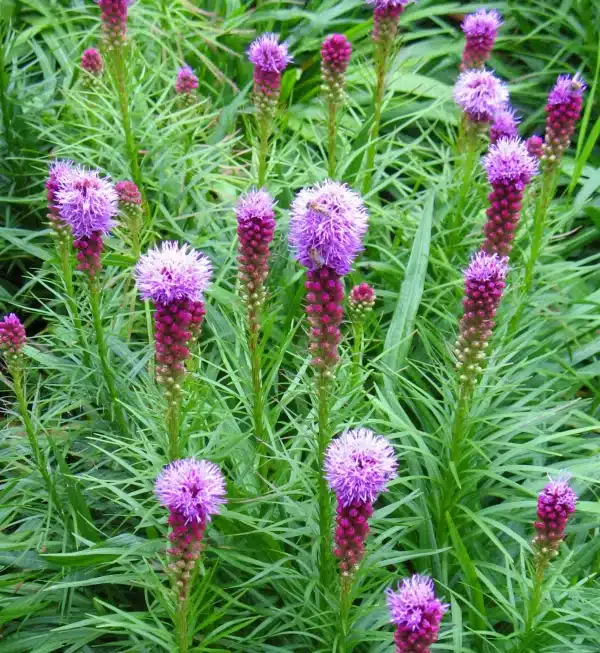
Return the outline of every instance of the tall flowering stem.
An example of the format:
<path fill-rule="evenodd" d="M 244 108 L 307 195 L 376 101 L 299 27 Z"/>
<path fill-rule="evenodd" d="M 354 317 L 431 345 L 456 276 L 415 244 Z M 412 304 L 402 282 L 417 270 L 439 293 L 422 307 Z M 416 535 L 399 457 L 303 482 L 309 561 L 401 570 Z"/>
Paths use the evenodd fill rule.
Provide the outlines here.
<path fill-rule="evenodd" d="M 343 317 L 343 288 L 341 280 L 350 270 L 353 262 L 362 247 L 362 242 L 367 229 L 368 216 L 360 196 L 345 185 L 331 181 L 301 190 L 291 206 L 290 244 L 297 260 L 307 268 L 307 279 L 305 285 L 307 292 L 307 311 L 312 364 L 316 372 L 316 384 L 318 412 L 317 462 L 319 471 L 323 469 L 326 448 L 330 440 L 329 407 L 330 383 L 339 358 L 337 349 L 341 336 L 340 327 Z M 331 517 L 331 506 L 324 478 L 319 474 L 320 577 L 323 584 L 327 585 L 330 579 L 330 541 L 329 525 Z"/>
<path fill-rule="evenodd" d="M 189 358 L 191 345 L 197 340 L 205 313 L 203 293 L 209 285 L 212 274 L 212 266 L 207 257 L 186 245 L 181 246 L 174 242 L 165 242 L 159 247 L 153 248 L 139 259 L 134 272 L 141 298 L 154 302 L 155 311 L 154 315 L 157 382 L 164 386 L 167 403 L 166 419 L 168 436 L 168 454 L 170 460 L 176 460 L 180 456 L 179 429 L 179 418 L 183 379 L 185 375 L 185 361 Z"/>
<path fill-rule="evenodd" d="M 371 188 L 374 164 L 380 127 L 381 115 L 385 93 L 385 85 L 390 56 L 398 29 L 399 18 L 411 0 L 367 0 L 368 4 L 374 5 L 374 11 L 372 39 L 373 39 L 376 71 L 376 83 L 373 101 L 373 119 L 369 137 L 369 144 L 365 166 L 366 170 L 361 192 L 366 195 Z"/>
<path fill-rule="evenodd" d="M 368 283 L 364 282 L 352 288 L 348 298 L 348 308 L 354 331 L 353 355 L 353 359 L 355 375 L 358 379 L 362 361 L 364 332 L 364 325 L 366 317 L 372 310 L 376 301 L 376 295 L 374 290 Z"/>
<path fill-rule="evenodd" d="M 241 198 L 236 209 L 236 214 L 238 226 L 237 231 L 239 241 L 238 256 L 238 273 L 242 295 L 247 309 L 248 339 L 250 354 L 254 406 L 253 413 L 255 435 L 261 449 L 264 441 L 264 425 L 263 421 L 264 401 L 262 382 L 261 361 L 260 322 L 261 314 L 266 298 L 265 281 L 268 274 L 268 262 L 270 254 L 270 244 L 273 238 L 275 226 L 274 201 L 265 190 L 251 191 Z"/>
<path fill-rule="evenodd" d="M 396 646 L 396 653 L 430 653 L 430 646 L 437 641 L 442 618 L 449 606 L 443 603 L 436 597 L 433 581 L 429 578 L 416 574 L 404 580 L 395 593 L 391 588 L 386 591 L 388 608 L 390 613 L 390 622 L 396 626 L 394 638 Z"/>
<path fill-rule="evenodd" d="M 282 73 L 292 60 L 288 52 L 288 46 L 284 43 L 279 43 L 277 35 L 268 33 L 261 36 L 252 43 L 248 51 L 248 58 L 254 66 L 254 89 L 253 93 L 259 138 L 258 157 L 258 187 L 262 187 L 266 182 L 269 139 L 272 132 L 280 94 Z"/>
<path fill-rule="evenodd" d="M 343 103 L 344 96 L 345 74 L 351 57 L 352 49 L 350 41 L 342 34 L 332 34 L 323 41 L 321 48 L 321 70 L 323 81 L 323 86 L 328 112 L 328 174 L 330 178 L 335 178 L 336 162 L 336 140 L 338 116 L 338 111 Z"/>
<path fill-rule="evenodd" d="M 461 26 L 466 39 L 460 67 L 462 71 L 475 68 L 482 68 L 489 58 L 494 46 L 499 28 L 502 24 L 502 20 L 500 15 L 496 10 L 489 11 L 481 9 L 476 12 L 467 16 L 462 23 Z"/>
<path fill-rule="evenodd" d="M 483 69 L 471 69 L 464 72 L 458 77 L 453 93 L 454 100 L 462 111 L 458 144 L 458 151 L 462 156 L 459 162 L 461 180 L 458 201 L 452 225 L 455 243 L 459 240 L 464 217 L 463 212 L 467 202 L 468 194 L 482 141 L 482 136 L 488 131 L 490 124 L 497 112 L 506 108 L 509 98 L 509 94 L 505 85 L 491 72 Z"/>
<path fill-rule="evenodd" d="M 24 368 L 23 354 L 22 349 L 27 341 L 26 331 L 20 320 L 15 314 L 11 313 L 0 320 L 0 353 L 4 358 L 8 369 L 13 379 L 13 387 L 19 408 L 19 412 L 25 428 L 36 466 L 46 485 L 48 494 L 55 508 L 62 514 L 61 504 L 57 497 L 55 485 L 49 474 L 46 457 L 39 445 L 36 431 L 29 412 L 23 376 Z"/>
<path fill-rule="evenodd" d="M 539 256 L 543 238 L 546 214 L 550 203 L 554 195 L 558 173 L 563 154 L 569 146 L 583 107 L 583 96 L 586 86 L 580 75 L 576 73 L 573 77 L 566 75 L 560 76 L 549 94 L 546 109 L 546 129 L 541 158 L 541 165 L 543 172 L 541 189 L 536 206 L 534 217 L 534 227 L 529 258 L 526 265 L 524 284 L 524 295 L 530 292 L 533 282 L 535 264 Z"/>
<path fill-rule="evenodd" d="M 325 474 L 329 487 L 335 494 L 337 503 L 334 554 L 338 561 L 340 572 L 340 608 L 342 644 L 344 651 L 349 628 L 348 621 L 351 599 L 350 594 L 353 578 L 364 555 L 366 538 L 369 532 L 368 520 L 373 515 L 373 505 L 379 494 L 386 491 L 388 482 L 396 477 L 397 463 L 393 449 L 386 439 L 364 428 L 344 432 L 340 437 L 332 441 L 327 450 L 325 461 Z"/>
<path fill-rule="evenodd" d="M 482 249 L 489 254 L 497 254 L 501 256 L 510 256 L 513 241 L 521 212 L 523 197 L 526 188 L 538 171 L 538 161 L 530 156 L 525 143 L 517 138 L 503 138 L 489 148 L 489 152 L 483 161 L 492 190 L 488 197 L 490 205 L 487 211 L 488 220 L 484 227 L 485 239 Z"/>
<path fill-rule="evenodd" d="M 175 621 L 179 648 L 179 653 L 187 653 L 190 641 L 187 622 L 190 585 L 193 580 L 202 549 L 206 527 L 212 516 L 218 513 L 222 504 L 226 503 L 226 491 L 224 478 L 219 468 L 211 462 L 188 458 L 175 461 L 165 467 L 155 482 L 155 491 L 161 505 L 167 508 L 169 512 L 168 522 L 170 527 L 168 555 L 170 560 L 168 567 L 177 604 Z"/>
<path fill-rule="evenodd" d="M 114 81 L 117 92 L 123 130 L 125 134 L 127 153 L 131 175 L 138 188 L 143 188 L 141 170 L 138 159 L 138 147 L 134 135 L 130 112 L 127 88 L 127 71 L 126 67 L 127 53 L 127 31 L 128 9 L 134 0 L 98 0 L 98 4 L 101 11 L 102 31 L 102 42 L 107 61 Z"/>
<path fill-rule="evenodd" d="M 115 191 L 117 192 L 119 208 L 120 212 L 126 219 L 132 246 L 132 252 L 135 258 L 138 258 L 141 252 L 141 235 L 143 219 L 142 198 L 141 192 L 135 183 L 131 181 L 122 181 L 115 184 Z"/>
<path fill-rule="evenodd" d="M 117 421 L 125 434 L 129 431 L 116 389 L 113 371 L 108 359 L 108 354 L 100 312 L 100 286 L 99 275 L 102 268 L 101 255 L 104 244 L 104 238 L 116 224 L 113 219 L 118 212 L 118 197 L 113 185 L 96 171 L 77 168 L 61 185 L 56 195 L 56 203 L 61 220 L 70 226 L 73 237 L 73 246 L 77 252 L 77 269 L 85 275 L 89 293 L 89 298 L 97 345 L 103 374 Z"/>

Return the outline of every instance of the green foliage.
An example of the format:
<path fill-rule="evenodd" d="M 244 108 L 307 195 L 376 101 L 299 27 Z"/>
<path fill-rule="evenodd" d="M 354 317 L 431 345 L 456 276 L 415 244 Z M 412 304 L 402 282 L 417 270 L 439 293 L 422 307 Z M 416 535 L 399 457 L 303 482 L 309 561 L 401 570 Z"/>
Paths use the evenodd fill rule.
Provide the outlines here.
<path fill-rule="evenodd" d="M 346 325 L 331 407 L 332 430 L 364 425 L 388 437 L 398 452 L 401 473 L 376 506 L 367 553 L 354 585 L 350 642 L 340 644 L 338 589 L 319 586 L 315 406 L 303 315 L 303 275 L 287 251 L 287 208 L 299 188 L 326 178 L 326 111 L 320 99 L 319 43 L 330 31 L 344 32 L 354 42 L 346 110 L 340 126 L 339 174 L 359 189 L 372 114 L 373 75 L 370 11 L 361 0 L 253 3 L 144 0 L 131 7 L 127 69 L 129 102 L 147 202 L 142 249 L 163 238 L 186 241 L 208 253 L 216 270 L 201 339 L 185 383 L 181 431 L 186 453 L 218 462 L 227 477 L 229 504 L 211 525 L 191 602 L 192 652 L 347 651 L 381 653 L 394 650 L 382 591 L 413 571 L 433 575 L 438 591 L 450 605 L 436 650 L 496 653 L 598 651 L 599 629 L 600 511 L 598 507 L 600 374 L 599 201 L 598 32 L 600 18 L 594 0 L 498 4 L 506 19 L 491 64 L 508 83 L 526 135 L 543 130 L 545 97 L 557 74 L 580 70 L 590 86 L 581 130 L 562 168 L 557 197 L 551 206 L 534 286 L 514 332 L 508 326 L 524 301 L 520 291 L 530 238 L 536 182 L 528 194 L 488 364 L 472 402 L 458 497 L 448 506 L 446 457 L 458 396 L 452 351 L 460 308 L 462 270 L 480 241 L 488 188 L 480 167 L 474 175 L 464 215 L 464 239 L 449 247 L 449 225 L 461 183 L 454 171 L 457 114 L 450 98 L 462 44 L 457 16 L 479 5 L 420 1 L 401 17 L 401 42 L 392 61 L 372 188 L 366 200 L 371 218 L 366 247 L 345 287 L 367 279 L 379 299 L 365 326 L 364 364 L 357 377 L 352 360 L 352 332 Z M 153 380 L 150 309 L 138 300 L 130 271 L 134 262 L 126 228 L 118 228 L 106 245 L 100 310 L 119 403 L 127 417 L 127 433 L 114 421 L 93 335 L 93 323 L 81 275 L 73 275 L 90 363 L 79 345 L 61 276 L 59 257 L 45 218 L 44 184 L 48 161 L 57 156 L 100 168 L 117 181 L 131 177 L 117 96 L 107 76 L 92 90 L 83 86 L 78 64 L 81 51 L 99 40 L 99 12 L 94 1 L 28 0 L 0 8 L 0 211 L 0 309 L 20 313 L 28 330 L 25 383 L 31 417 L 61 503 L 54 506 L 32 456 L 7 371 L 0 370 L 3 392 L 0 506 L 0 606 L 2 653 L 176 651 L 172 619 L 175 609 L 163 569 L 167 519 L 153 495 L 153 481 L 166 461 L 167 436 L 162 393 Z M 268 163 L 268 188 L 278 200 L 277 226 L 263 335 L 263 381 L 267 399 L 261 479 L 253 434 L 250 359 L 245 343 L 243 308 L 236 292 L 235 200 L 256 178 L 250 68 L 244 53 L 254 35 L 272 29 L 288 39 L 296 64 L 284 75 L 278 135 Z M 531 588 L 530 548 L 536 496 L 549 474 L 568 469 L 581 500 L 567 539 L 549 573 L 534 630 L 523 637 L 525 608 Z M 199 105 L 177 108 L 173 88 L 176 70 L 185 59 L 199 76 Z"/>

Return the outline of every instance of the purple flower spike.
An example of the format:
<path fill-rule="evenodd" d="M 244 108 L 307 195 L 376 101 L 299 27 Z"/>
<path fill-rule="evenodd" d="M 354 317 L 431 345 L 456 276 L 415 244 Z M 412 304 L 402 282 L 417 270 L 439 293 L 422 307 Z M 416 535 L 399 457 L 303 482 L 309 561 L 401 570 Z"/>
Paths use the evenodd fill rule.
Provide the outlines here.
<path fill-rule="evenodd" d="M 321 47 L 321 70 L 328 101 L 335 106 L 341 104 L 343 97 L 343 90 L 345 82 L 345 73 L 349 63 L 352 51 L 352 47 L 350 42 L 345 35 L 339 34 L 333 34 L 326 38 Z"/>
<path fill-rule="evenodd" d="M 387 51 L 391 45 L 396 35 L 400 16 L 407 6 L 413 0 L 366 0 L 367 4 L 374 5 L 374 23 L 372 37 L 375 43 Z"/>
<path fill-rule="evenodd" d="M 20 357 L 22 348 L 27 339 L 25 329 L 19 318 L 13 312 L 4 317 L 0 322 L 0 350 L 6 358 L 9 365 L 17 361 Z"/>
<path fill-rule="evenodd" d="M 470 68 L 482 68 L 492 52 L 496 39 L 498 30 L 502 23 L 502 19 L 499 13 L 495 10 L 489 11 L 481 9 L 476 12 L 467 16 L 464 20 L 461 26 L 466 38 L 466 42 L 462 57 L 461 69 L 466 70 Z"/>
<path fill-rule="evenodd" d="M 368 313 L 372 310 L 376 300 L 376 294 L 373 288 L 368 283 L 364 282 L 353 287 L 349 295 L 349 302 L 350 312 L 353 318 L 360 320 L 364 319 L 366 313 Z"/>
<path fill-rule="evenodd" d="M 71 161 L 65 160 L 54 160 L 49 167 L 49 174 L 45 184 L 47 192 L 47 206 L 48 212 L 47 216 L 51 226 L 58 236 L 61 241 L 68 242 L 69 236 L 69 226 L 60 216 L 57 203 L 56 195 L 62 185 L 68 184 L 68 178 L 76 169 Z"/>
<path fill-rule="evenodd" d="M 493 189 L 488 198 L 490 206 L 487 210 L 488 221 L 483 228 L 487 238 L 481 248 L 489 254 L 498 254 L 505 257 L 510 254 L 522 206 L 524 190 L 538 170 L 538 161 L 528 153 L 526 144 L 519 138 L 503 139 L 490 147 L 488 155 L 483 158 L 483 164 L 486 169 L 489 181 Z"/>
<path fill-rule="evenodd" d="M 386 591 L 388 608 L 390 612 L 390 620 L 396 627 L 395 637 L 396 653 L 429 653 L 431 644 L 437 641 L 441 621 L 449 606 L 443 603 L 436 597 L 433 581 L 429 578 L 415 574 L 408 579 L 404 579 L 396 592 L 390 589 Z"/>
<path fill-rule="evenodd" d="M 293 61 L 288 52 L 287 44 L 279 42 L 277 35 L 268 33 L 261 36 L 250 45 L 248 52 L 248 58 L 254 66 L 254 89 L 255 95 L 260 97 L 269 104 L 278 99 L 281 81 L 281 76 L 287 65 Z"/>
<path fill-rule="evenodd" d="M 575 76 L 564 75 L 560 76 L 549 95 L 546 110 L 547 114 L 546 123 L 546 129 L 542 159 L 546 167 L 552 167 L 560 161 L 564 152 L 568 148 L 583 106 L 583 96 L 586 86 L 578 72 Z"/>
<path fill-rule="evenodd" d="M 334 554 L 340 560 L 339 566 L 343 576 L 348 576 L 356 570 L 364 554 L 365 542 L 369 532 L 368 520 L 374 511 L 372 505 L 380 493 L 386 491 L 388 482 L 396 477 L 397 463 L 393 449 L 386 439 L 367 429 L 360 428 L 345 432 L 331 443 L 326 451 L 325 470 L 327 482 L 337 498 L 337 507 Z"/>
<path fill-rule="evenodd" d="M 538 495 L 537 520 L 534 525 L 536 530 L 536 535 L 533 540 L 532 544 L 539 562 L 545 566 L 553 557 L 557 556 L 560 543 L 564 538 L 565 530 L 569 517 L 574 513 L 576 508 L 577 496 L 569 485 L 569 475 L 562 475 L 556 480 L 551 480 Z"/>
<path fill-rule="evenodd" d="M 486 349 L 495 324 L 495 315 L 503 294 L 508 266 L 507 259 L 494 254 L 490 255 L 482 250 L 474 255 L 468 268 L 465 272 L 465 296 L 463 300 L 464 313 L 460 323 L 460 334 L 455 347 L 455 353 L 458 359 L 457 366 L 461 382 L 474 385 L 481 371 Z"/>
<path fill-rule="evenodd" d="M 104 45 L 109 50 L 121 47 L 125 44 L 126 38 L 128 11 L 128 7 L 133 4 L 133 0 L 98 0 L 98 4 L 101 10 L 102 29 Z"/>
<path fill-rule="evenodd" d="M 190 578 L 199 558 L 207 522 L 211 520 L 211 516 L 218 513 L 221 505 L 226 503 L 225 480 L 219 468 L 213 463 L 203 460 L 197 461 L 193 457 L 175 461 L 163 469 L 155 484 L 155 492 L 161 504 L 169 510 L 169 523 L 171 530 L 169 537 L 171 545 L 167 552 L 171 560 L 169 567 L 174 576 L 174 584 L 180 600 L 184 601 L 188 595 Z"/>
<path fill-rule="evenodd" d="M 100 52 L 94 48 L 89 48 L 82 53 L 81 62 L 81 68 L 95 78 L 102 76 L 104 65 Z"/>
<path fill-rule="evenodd" d="M 491 71 L 474 69 L 465 71 L 459 76 L 455 85 L 453 95 L 456 102 L 469 120 L 475 123 L 489 122 L 497 111 L 505 107 L 509 98 L 508 88 Z"/>
<path fill-rule="evenodd" d="M 515 110 L 509 107 L 506 107 L 499 110 L 494 114 L 492 123 L 490 127 L 490 143 L 494 144 L 502 138 L 514 138 L 518 136 L 518 126 L 520 119 L 515 115 Z"/>
<path fill-rule="evenodd" d="M 183 102 L 185 104 L 191 105 L 197 102 L 197 96 L 195 92 L 199 85 L 197 76 L 194 73 L 192 68 L 186 64 L 179 69 L 175 83 L 175 89 L 176 93 Z"/>
<path fill-rule="evenodd" d="M 290 244 L 298 261 L 312 271 L 326 266 L 342 276 L 348 273 L 356 256 L 363 248 L 362 242 L 367 230 L 368 216 L 361 198 L 345 184 L 331 180 L 300 191 L 291 206 Z"/>
<path fill-rule="evenodd" d="M 534 133 L 526 142 L 526 146 L 529 154 L 539 160 L 543 154 L 543 149 L 544 139 L 540 136 Z"/>

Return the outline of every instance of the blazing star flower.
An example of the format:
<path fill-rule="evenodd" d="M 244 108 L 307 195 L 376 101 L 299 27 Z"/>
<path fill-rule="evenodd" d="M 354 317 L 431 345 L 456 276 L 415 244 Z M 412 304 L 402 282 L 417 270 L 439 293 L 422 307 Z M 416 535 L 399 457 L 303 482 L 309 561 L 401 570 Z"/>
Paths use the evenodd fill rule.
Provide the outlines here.
<path fill-rule="evenodd" d="M 352 47 L 350 42 L 345 35 L 339 34 L 332 34 L 325 39 L 321 47 L 321 72 L 328 101 L 335 106 L 341 104 L 343 97 L 343 90 L 345 82 L 345 73 L 349 63 L 352 51 Z"/>
<path fill-rule="evenodd" d="M 545 565 L 558 554 L 559 545 L 564 538 L 565 529 L 570 515 L 574 513 L 576 508 L 577 496 L 569 485 L 569 475 L 562 475 L 556 480 L 550 479 L 550 481 L 538 495 L 537 520 L 534 525 L 536 531 L 536 535 L 532 543 L 539 561 Z"/>
<path fill-rule="evenodd" d="M 493 73 L 487 70 L 474 69 L 463 72 L 458 78 L 454 88 L 453 96 L 455 101 L 470 121 L 477 123 L 490 121 L 498 110 L 504 108 L 509 99 L 508 88 Z"/>
<path fill-rule="evenodd" d="M 206 525 L 213 515 L 218 513 L 222 504 L 226 503 L 225 480 L 219 468 L 211 462 L 189 458 L 175 461 L 163 469 L 155 483 L 155 492 L 161 504 L 169 510 L 169 523 L 171 530 L 169 537 L 171 545 L 167 552 L 171 560 L 169 568 L 175 576 L 173 585 L 177 590 L 179 599 L 183 601 L 187 598 L 190 578 L 199 558 L 200 551 Z"/>
<path fill-rule="evenodd" d="M 94 77 L 99 77 L 103 74 L 104 64 L 100 52 L 94 48 L 89 48 L 82 53 L 81 62 L 81 68 Z"/>
<path fill-rule="evenodd" d="M 518 125 L 520 120 L 516 115 L 515 110 L 509 107 L 506 107 L 499 110 L 494 114 L 492 123 L 490 126 L 490 143 L 494 144 L 502 138 L 514 138 L 518 136 Z"/>
<path fill-rule="evenodd" d="M 376 300 L 376 295 L 374 290 L 368 283 L 364 282 L 353 287 L 349 295 L 349 303 L 351 315 L 356 319 L 360 319 L 364 318 L 364 315 L 372 310 Z"/>
<path fill-rule="evenodd" d="M 388 607 L 390 612 L 390 620 L 396 627 L 395 640 L 397 653 L 429 653 L 431 645 L 437 640 L 441 621 L 449 606 L 441 602 L 435 595 L 434 584 L 430 578 L 414 574 L 409 578 L 404 580 L 396 593 L 390 589 L 386 591 Z"/>
<path fill-rule="evenodd" d="M 362 249 L 362 241 L 367 230 L 368 216 L 360 196 L 343 183 L 327 181 L 299 192 L 291 207 L 290 236 L 290 244 L 298 261 L 311 270 L 327 267 L 332 269 L 340 276 L 348 273 L 356 256 Z"/>
<path fill-rule="evenodd" d="M 177 300 L 188 299 L 194 301 L 201 300 L 204 292 L 208 287 L 212 274 L 212 267 L 208 257 L 186 245 L 181 246 L 175 242 L 163 242 L 160 247 L 153 248 L 141 257 L 135 268 L 134 273 L 142 299 L 150 299 L 159 304 L 168 304 Z"/>
<path fill-rule="evenodd" d="M 120 47 L 124 45 L 126 41 L 126 36 L 128 12 L 128 7 L 132 5 L 135 0 L 98 0 L 98 4 L 100 8 L 101 12 L 103 39 L 105 46 L 108 50 Z"/>
<path fill-rule="evenodd" d="M 337 499 L 337 508 L 334 553 L 339 560 L 339 566 L 344 577 L 354 572 L 364 555 L 365 542 L 369 532 L 368 520 L 373 513 L 373 503 L 381 492 L 386 491 L 388 482 L 396 477 L 397 463 L 392 446 L 382 437 L 367 429 L 361 428 L 347 431 L 329 445 L 326 453 L 325 466 L 326 478 Z"/>
<path fill-rule="evenodd" d="M 538 170 L 538 161 L 528 153 L 526 144 L 519 138 L 503 138 L 491 146 L 488 155 L 483 158 L 483 164 L 487 172 L 489 181 L 493 188 L 488 197 L 491 206 L 487 209 L 488 220 L 484 228 L 486 239 L 481 249 L 490 254 L 509 256 L 520 215 L 524 190 Z"/>
<path fill-rule="evenodd" d="M 482 8 L 476 12 L 467 16 L 464 20 L 461 26 L 466 38 L 466 42 L 462 58 L 461 68 L 464 70 L 471 68 L 481 68 L 489 58 L 494 45 L 499 27 L 503 24 L 500 14 L 496 10 L 488 11 Z"/>
<path fill-rule="evenodd" d="M 196 90 L 198 87 L 198 79 L 190 66 L 186 64 L 182 67 L 178 71 L 175 83 L 175 91 L 181 104 L 186 105 L 191 105 L 196 103 L 198 98 L 197 97 Z"/>
<path fill-rule="evenodd" d="M 68 176 L 72 174 L 75 170 L 73 163 L 68 160 L 54 160 L 49 167 L 49 174 L 45 184 L 47 193 L 47 206 L 48 212 L 47 216 L 51 226 L 62 242 L 68 243 L 69 233 L 69 228 L 66 222 L 60 216 L 58 207 L 56 205 L 56 194 L 62 185 L 68 185 Z"/>
<path fill-rule="evenodd" d="M 271 117 L 278 98 L 281 82 L 281 76 L 287 65 L 293 61 L 288 52 L 288 47 L 286 43 L 279 43 L 277 35 L 268 32 L 256 39 L 250 46 L 248 50 L 248 58 L 254 66 L 254 88 L 255 102 L 259 113 L 264 113 L 266 117 Z"/>
<path fill-rule="evenodd" d="M 533 157 L 539 159 L 543 156 L 543 151 L 544 139 L 537 134 L 533 134 L 526 142 L 527 152 Z"/>
<path fill-rule="evenodd" d="M 3 352 L 9 363 L 17 360 L 27 339 L 25 329 L 19 318 L 13 312 L 4 317 L 0 322 L 0 352 Z"/>
<path fill-rule="evenodd" d="M 481 250 L 474 255 L 468 268 L 465 272 L 465 296 L 463 300 L 464 312 L 460 325 L 460 334 L 454 350 L 458 360 L 457 368 L 461 374 L 460 378 L 463 383 L 474 384 L 482 369 L 481 365 L 485 358 L 485 351 L 495 323 L 494 319 L 505 287 L 505 279 L 508 269 L 507 259 L 494 254 L 490 255 Z"/>
<path fill-rule="evenodd" d="M 382 46 L 385 51 L 390 47 L 397 32 L 398 27 L 399 17 L 406 7 L 413 0 L 366 0 L 367 4 L 374 5 L 374 24 L 372 37 L 375 43 Z"/>
<path fill-rule="evenodd" d="M 575 76 L 563 75 L 559 77 L 555 85 L 549 94 L 546 109 L 547 114 L 543 156 L 542 160 L 547 167 L 551 167 L 559 162 L 564 152 L 568 148 L 583 106 L 583 96 L 586 86 L 578 72 Z"/>

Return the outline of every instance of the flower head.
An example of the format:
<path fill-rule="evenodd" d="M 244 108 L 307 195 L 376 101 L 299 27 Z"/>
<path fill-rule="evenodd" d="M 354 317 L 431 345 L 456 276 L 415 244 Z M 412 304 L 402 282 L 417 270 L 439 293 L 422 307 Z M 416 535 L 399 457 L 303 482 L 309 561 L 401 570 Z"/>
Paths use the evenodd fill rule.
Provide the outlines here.
<path fill-rule="evenodd" d="M 514 138 L 518 136 L 518 125 L 520 120 L 516 115 L 515 110 L 508 106 L 500 109 L 494 114 L 492 123 L 490 127 L 490 142 L 495 143 L 502 138 Z"/>
<path fill-rule="evenodd" d="M 566 75 L 559 76 L 555 85 L 549 94 L 548 99 L 548 105 L 552 106 L 557 105 L 567 104 L 571 103 L 573 99 L 582 97 L 587 87 L 581 75 L 577 72 L 574 76 Z"/>
<path fill-rule="evenodd" d="M 403 631 L 426 634 L 428 631 L 435 630 L 436 635 L 441 620 L 448 607 L 435 596 L 435 590 L 431 578 L 415 574 L 409 578 L 404 579 L 396 592 L 390 589 L 386 590 L 388 607 L 390 612 L 390 621 Z"/>
<path fill-rule="evenodd" d="M 139 259 L 134 271 L 134 275 L 142 298 L 151 299 L 159 304 L 167 304 L 176 300 L 187 299 L 194 301 L 201 300 L 204 292 L 208 287 L 212 274 L 212 266 L 207 256 L 186 245 L 181 246 L 175 242 L 163 242 L 161 246 L 151 249 Z"/>
<path fill-rule="evenodd" d="M 339 275 L 347 275 L 356 256 L 363 248 L 362 241 L 367 230 L 368 216 L 360 196 L 344 184 L 331 180 L 300 191 L 292 204 L 289 241 L 298 261 L 309 269 L 314 270 L 324 266 L 331 268 Z"/>
<path fill-rule="evenodd" d="M 133 181 L 125 180 L 115 184 L 115 190 L 117 193 L 119 202 L 124 204 L 141 206 L 142 202 L 142 196 L 137 186 Z"/>
<path fill-rule="evenodd" d="M 538 159 L 543 155 L 543 149 L 544 139 L 537 134 L 533 134 L 532 136 L 527 139 L 526 144 L 527 150 L 530 155 Z"/>
<path fill-rule="evenodd" d="M 403 9 L 411 2 L 417 0 L 366 0 L 367 4 L 374 5 L 376 9 L 381 10 L 390 10 Z"/>
<path fill-rule="evenodd" d="M 524 186 L 530 182 L 532 177 L 538 173 L 538 161 L 529 154 L 526 143 L 519 138 L 501 138 L 497 143 L 490 146 L 488 154 L 482 160 L 487 173 L 490 184 L 505 183 L 516 183 Z"/>
<path fill-rule="evenodd" d="M 288 46 L 284 43 L 279 43 L 277 35 L 270 33 L 262 35 L 251 44 L 248 50 L 248 57 L 251 63 L 252 63 L 263 72 L 271 72 L 281 74 L 288 64 L 294 61 L 288 52 Z"/>
<path fill-rule="evenodd" d="M 83 168 L 76 168 L 69 172 L 65 170 L 60 177 L 59 189 L 56 193 L 56 203 L 61 219 L 70 225 L 75 238 L 88 237 L 97 232 L 105 234 L 116 224 L 113 220 L 118 211 L 118 197 L 113 185 L 109 180 L 100 176 L 98 170 L 87 170 Z"/>
<path fill-rule="evenodd" d="M 465 272 L 465 283 L 474 285 L 489 282 L 496 285 L 499 282 L 503 282 L 508 271 L 508 262 L 505 257 L 501 257 L 496 254 L 490 255 L 482 251 L 478 251 L 472 258 L 469 266 Z"/>
<path fill-rule="evenodd" d="M 82 53 L 81 64 L 82 69 L 97 77 L 101 75 L 104 68 L 104 64 L 100 52 L 94 48 L 89 48 Z"/>
<path fill-rule="evenodd" d="M 177 94 L 190 93 L 198 87 L 198 79 L 189 65 L 185 64 L 178 71 L 175 83 L 175 90 Z"/>
<path fill-rule="evenodd" d="M 9 354 L 18 354 L 21 350 L 26 341 L 26 334 L 25 329 L 19 318 L 13 312 L 4 317 L 0 322 L 0 350 Z"/>
<path fill-rule="evenodd" d="M 53 193 L 56 193 L 62 185 L 68 184 L 69 177 L 78 170 L 77 169 L 71 160 L 57 160 L 52 161 L 49 165 L 49 173 L 46 185 L 47 190 Z"/>
<path fill-rule="evenodd" d="M 175 461 L 165 467 L 156 480 L 155 485 L 155 491 L 160 503 L 171 511 L 182 515 L 187 522 L 201 522 L 210 521 L 211 516 L 218 513 L 221 505 L 226 503 L 226 496 L 225 480 L 219 468 L 213 463 L 203 460 L 199 461 L 193 458 L 188 458 Z"/>
<path fill-rule="evenodd" d="M 499 28 L 503 22 L 500 14 L 495 10 L 488 11 L 484 9 L 480 9 L 474 13 L 466 16 L 461 25 L 461 29 L 468 38 L 489 39 L 495 39 Z"/>
<path fill-rule="evenodd" d="M 238 221 L 238 225 L 244 229 L 248 229 L 266 221 L 270 226 L 274 216 L 274 202 L 270 195 L 263 189 L 259 189 L 250 191 L 241 197 L 236 208 L 236 216 Z"/>
<path fill-rule="evenodd" d="M 341 34 L 332 34 L 323 41 L 321 48 L 321 55 L 324 66 L 329 73 L 338 74 L 344 73 L 348 66 L 352 51 L 352 45 L 345 35 Z"/>
<path fill-rule="evenodd" d="M 556 513 L 563 513 L 566 515 L 572 514 L 576 510 L 577 495 L 572 489 L 569 484 L 569 475 L 562 475 L 556 480 L 551 479 L 538 495 L 538 510 L 545 514 L 549 512 Z"/>
<path fill-rule="evenodd" d="M 355 430 L 348 430 L 330 444 L 326 453 L 325 470 L 328 483 L 342 505 L 348 505 L 355 502 L 374 502 L 379 493 L 386 491 L 387 482 L 396 477 L 397 463 L 393 449 L 386 439 L 365 428 L 359 428 Z"/>
<path fill-rule="evenodd" d="M 507 86 L 502 82 L 491 72 L 487 70 L 473 69 L 464 72 L 459 76 L 455 85 L 453 95 L 456 102 L 470 120 L 478 122 L 491 120 L 496 112 L 505 106 L 509 98 Z"/>

